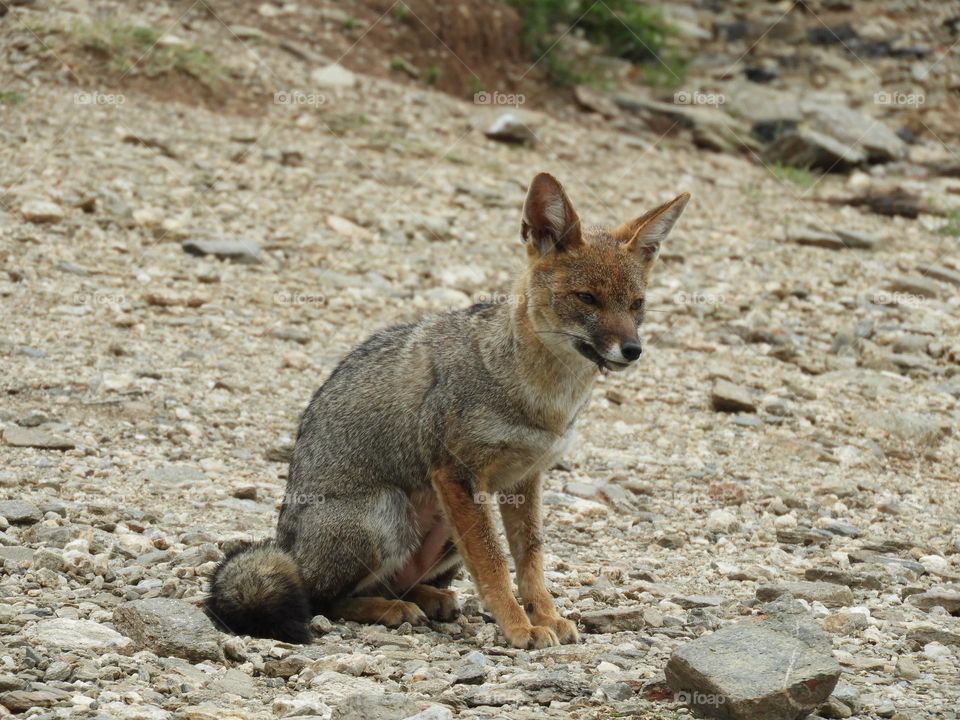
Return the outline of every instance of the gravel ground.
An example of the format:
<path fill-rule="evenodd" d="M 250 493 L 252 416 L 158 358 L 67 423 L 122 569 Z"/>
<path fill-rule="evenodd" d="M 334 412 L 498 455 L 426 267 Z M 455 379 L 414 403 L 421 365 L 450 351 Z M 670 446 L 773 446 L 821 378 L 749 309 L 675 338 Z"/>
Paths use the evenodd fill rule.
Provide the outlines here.
<path fill-rule="evenodd" d="M 936 233 L 936 218 L 888 218 L 809 200 L 858 181 L 831 175 L 810 192 L 775 177 L 747 158 L 704 152 L 649 131 L 626 133 L 596 116 L 559 117 L 523 111 L 536 145 L 495 143 L 480 132 L 497 110 L 359 75 L 353 87 L 323 90 L 322 105 L 265 102 L 258 114 L 230 114 L 131 92 L 120 102 L 77 103 L 77 88 L 52 80 L 35 83 L 23 103 L 3 107 L 0 152 L 0 361 L 2 384 L 0 463 L 0 703 L 33 716 L 146 718 L 393 717 L 676 717 L 688 713 L 663 684 L 663 669 L 673 650 L 744 615 L 787 588 L 803 600 L 830 636 L 857 717 L 956 718 L 960 644 L 960 492 L 957 481 L 960 380 L 960 262 L 955 239 Z M 179 604 L 150 606 L 182 620 L 173 651 L 121 621 L 116 608 L 155 597 L 197 602 L 225 543 L 272 534 L 298 414 L 340 357 L 375 328 L 506 292 L 523 261 L 518 219 L 526 185 L 539 169 L 560 177 L 585 221 L 613 224 L 686 190 L 694 196 L 652 279 L 644 359 L 638 370 L 599 381 L 569 457 L 546 477 L 547 576 L 563 614 L 581 622 L 582 644 L 529 652 L 508 649 L 482 611 L 467 577 L 457 581 L 465 613 L 458 622 L 392 631 L 316 618 L 316 642 L 307 647 L 213 633 Z M 307 86 L 311 65 L 274 50 L 261 54 L 277 92 Z M 875 246 L 834 250 L 794 242 L 807 226 L 864 233 Z M 184 242 L 225 241 L 233 260 L 184 251 Z"/>

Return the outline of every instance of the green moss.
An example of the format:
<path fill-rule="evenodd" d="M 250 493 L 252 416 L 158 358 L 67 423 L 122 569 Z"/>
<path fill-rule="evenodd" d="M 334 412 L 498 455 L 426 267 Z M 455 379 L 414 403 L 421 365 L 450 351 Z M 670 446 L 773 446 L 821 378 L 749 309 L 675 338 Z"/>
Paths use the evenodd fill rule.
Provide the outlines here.
<path fill-rule="evenodd" d="M 211 87 L 218 82 L 222 74 L 220 66 L 208 52 L 193 44 L 163 46 L 159 45 L 163 32 L 155 28 L 108 21 L 100 21 L 91 24 L 75 26 L 68 34 L 72 42 L 107 61 L 115 72 L 123 75 L 136 71 L 148 77 L 154 77 L 174 73 L 186 74 Z"/>
<path fill-rule="evenodd" d="M 669 40 L 675 33 L 658 11 L 640 4 L 635 0 L 522 0 L 510 0 L 521 16 L 524 42 L 534 58 L 542 63 L 549 77 L 559 84 L 568 85 L 583 82 L 597 84 L 597 73 L 581 58 L 560 58 L 559 41 L 570 31 L 579 30 L 600 52 L 641 65 L 654 84 L 676 84 L 682 79 L 687 64 L 669 44 Z"/>

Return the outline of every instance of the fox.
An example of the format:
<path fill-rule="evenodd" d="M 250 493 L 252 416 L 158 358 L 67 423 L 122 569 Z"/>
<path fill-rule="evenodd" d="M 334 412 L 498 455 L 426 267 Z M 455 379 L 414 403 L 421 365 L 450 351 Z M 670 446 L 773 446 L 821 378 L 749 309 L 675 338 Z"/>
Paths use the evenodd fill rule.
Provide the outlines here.
<path fill-rule="evenodd" d="M 457 619 L 461 610 L 452 583 L 464 567 L 506 642 L 515 648 L 534 649 L 578 642 L 577 623 L 562 617 L 546 584 L 541 496 L 544 476 L 571 444 L 576 423 L 600 374 L 627 370 L 639 361 L 649 275 L 664 242 L 690 199 L 688 192 L 616 227 L 584 226 L 558 179 L 541 172 L 530 183 L 522 209 L 520 232 L 527 264 L 516 280 L 509 302 L 481 303 L 379 330 L 342 359 L 312 397 L 300 419 L 274 539 L 231 550 L 213 571 L 204 603 L 209 616 L 228 632 L 300 643 L 310 642 L 313 615 L 391 627 Z M 514 564 L 518 595 L 513 590 L 508 558 L 495 525 L 498 508 Z"/>

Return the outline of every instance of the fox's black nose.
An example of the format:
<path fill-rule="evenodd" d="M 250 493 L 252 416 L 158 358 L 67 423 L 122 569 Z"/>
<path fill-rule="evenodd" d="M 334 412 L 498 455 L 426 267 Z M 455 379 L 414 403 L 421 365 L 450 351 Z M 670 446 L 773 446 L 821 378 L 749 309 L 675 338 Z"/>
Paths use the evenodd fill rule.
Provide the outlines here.
<path fill-rule="evenodd" d="M 632 362 L 638 359 L 642 352 L 642 348 L 639 342 L 629 341 L 622 343 L 621 348 L 622 355 L 627 361 Z"/>

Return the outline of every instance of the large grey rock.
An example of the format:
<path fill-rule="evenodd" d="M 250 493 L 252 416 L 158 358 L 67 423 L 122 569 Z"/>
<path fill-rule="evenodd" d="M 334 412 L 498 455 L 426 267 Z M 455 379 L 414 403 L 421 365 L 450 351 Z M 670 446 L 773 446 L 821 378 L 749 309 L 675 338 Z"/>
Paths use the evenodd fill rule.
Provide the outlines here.
<path fill-rule="evenodd" d="M 342 89 L 351 88 L 356 85 L 356 77 L 353 72 L 335 62 L 326 66 L 314 70 L 310 76 L 313 87 L 321 89 Z"/>
<path fill-rule="evenodd" d="M 581 621 L 586 633 L 611 633 L 625 631 L 634 631 L 642 629 L 646 624 L 644 620 L 645 607 L 619 607 L 585 612 L 581 616 Z"/>
<path fill-rule="evenodd" d="M 42 514 L 39 508 L 34 504 L 21 500 L 13 499 L 15 500 L 0 501 L 0 515 L 10 523 L 16 525 L 29 525 L 38 522 L 42 519 Z"/>
<path fill-rule="evenodd" d="M 358 693 L 347 697 L 335 705 L 332 716 L 332 720 L 393 720 L 399 718 L 405 718 L 419 714 L 423 708 L 424 703 L 397 693 L 369 694 Z"/>
<path fill-rule="evenodd" d="M 49 648 L 69 651 L 88 650 L 126 654 L 133 652 L 133 643 L 131 639 L 108 627 L 94 621 L 65 618 L 57 618 L 42 621 L 26 631 L 26 636 L 36 643 Z"/>
<path fill-rule="evenodd" d="M 211 255 L 221 259 L 243 264 L 256 264 L 261 262 L 261 248 L 257 243 L 251 240 L 237 239 L 213 239 L 209 240 L 192 240 L 185 242 L 182 246 L 185 252 L 193 255 L 202 256 Z"/>
<path fill-rule="evenodd" d="M 721 412 L 756 412 L 756 403 L 748 389 L 721 379 L 716 382 L 711 394 L 711 403 L 714 410 Z"/>
<path fill-rule="evenodd" d="M 483 133 L 489 138 L 503 142 L 534 145 L 537 140 L 536 136 L 527 124 L 516 114 L 509 112 L 504 112 L 497 116 Z"/>
<path fill-rule="evenodd" d="M 738 81 L 724 85 L 723 94 L 725 98 L 724 109 L 732 115 L 743 119 L 750 123 L 752 131 L 762 137 L 767 137 L 776 132 L 776 126 L 787 127 L 797 126 L 803 119 L 800 103 L 796 92 L 789 92 L 747 81 Z"/>
<path fill-rule="evenodd" d="M 806 716 L 829 697 L 839 678 L 841 670 L 831 651 L 831 641 L 799 603 L 790 597 L 764 607 L 767 616 L 734 623 L 679 648 L 671 657 L 665 669 L 668 685 L 685 701 L 706 716 L 731 720 L 795 720 Z"/>
<path fill-rule="evenodd" d="M 64 219 L 64 210 L 58 205 L 49 201 L 37 200 L 25 202 L 21 208 L 21 213 L 26 221 L 38 224 L 53 223 L 57 223 Z"/>
<path fill-rule="evenodd" d="M 875 118 L 841 104 L 825 102 L 818 98 L 812 97 L 801 102 L 801 109 L 812 129 L 828 134 L 844 145 L 852 147 L 865 154 L 870 161 L 883 162 L 900 159 L 906 155 L 907 145 L 891 129 Z"/>
<path fill-rule="evenodd" d="M 801 126 L 779 136 L 766 148 L 765 155 L 768 161 L 804 168 L 842 169 L 862 164 L 867 160 L 868 156 L 864 150 L 856 146 L 846 144 L 830 135 L 805 126 Z"/>
<path fill-rule="evenodd" d="M 151 598 L 127 603 L 117 608 L 113 615 L 114 625 L 131 638 L 140 646 L 162 656 L 173 656 L 196 662 L 207 660 L 222 660 L 223 656 L 219 641 L 219 634 L 207 616 L 195 606 L 186 602 L 169 598 Z"/>
<path fill-rule="evenodd" d="M 145 472 L 144 478 L 151 486 L 160 488 L 167 487 L 187 487 L 201 484 L 206 482 L 206 477 L 203 472 L 189 465 L 177 464 L 157 466 Z"/>
<path fill-rule="evenodd" d="M 16 714 L 23 713 L 31 709 L 51 707 L 69 698 L 68 693 L 51 688 L 41 690 L 29 691 L 13 691 L 0 694 L 0 704 L 11 712 Z"/>
<path fill-rule="evenodd" d="M 762 601 L 769 601 L 774 600 L 786 594 L 812 602 L 820 602 L 829 607 L 847 606 L 853 604 L 854 598 L 853 594 L 849 587 L 843 585 L 827 582 L 806 582 L 786 582 L 774 585 L 761 585 L 756 592 L 757 598 Z"/>
<path fill-rule="evenodd" d="M 29 447 L 42 449 L 67 450 L 72 449 L 77 445 L 73 441 L 42 429 L 14 426 L 10 426 L 4 429 L 3 437 L 7 444 L 16 447 Z"/>
<path fill-rule="evenodd" d="M 939 287 L 936 282 L 926 277 L 920 275 L 897 276 L 888 281 L 885 287 L 889 291 L 918 296 L 922 298 L 937 298 L 939 294 Z"/>
<path fill-rule="evenodd" d="M 945 590 L 932 590 L 926 592 L 917 594 L 910 596 L 908 601 L 913 605 L 921 609 L 928 611 L 934 607 L 943 607 L 950 615 L 960 615 L 960 592 Z"/>

